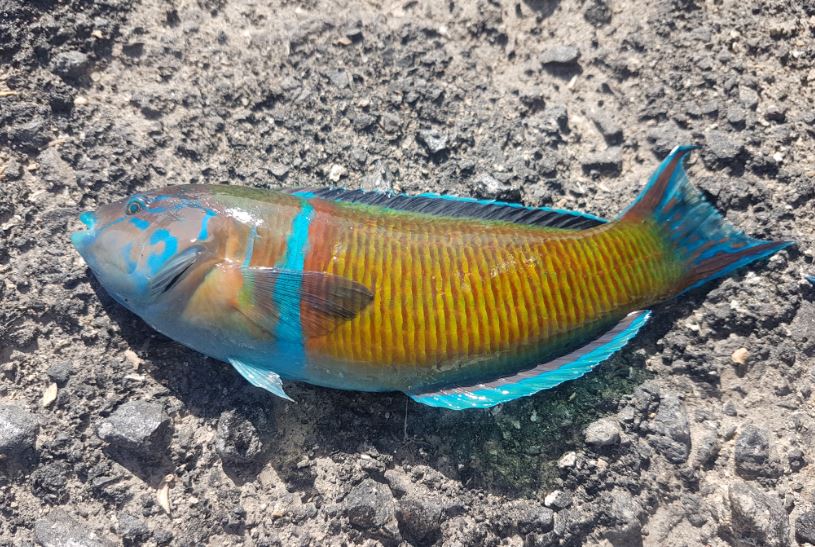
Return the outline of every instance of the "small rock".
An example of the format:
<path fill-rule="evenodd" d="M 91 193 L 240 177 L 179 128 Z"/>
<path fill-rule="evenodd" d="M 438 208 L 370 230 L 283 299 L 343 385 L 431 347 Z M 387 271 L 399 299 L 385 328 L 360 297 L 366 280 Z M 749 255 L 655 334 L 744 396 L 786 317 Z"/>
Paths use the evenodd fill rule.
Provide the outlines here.
<path fill-rule="evenodd" d="M 382 535 L 386 537 L 395 538 L 399 536 L 398 525 L 395 512 L 395 501 L 391 492 L 387 485 L 379 483 L 372 479 L 368 478 L 352 488 L 342 503 L 342 510 L 352 525 L 377 535 Z"/>
<path fill-rule="evenodd" d="M 60 154 L 56 148 L 48 147 L 38 156 L 37 161 L 39 165 L 39 177 L 51 188 L 60 188 L 64 186 L 74 186 L 76 183 L 76 174 L 69 164 L 61 158 Z"/>
<path fill-rule="evenodd" d="M 717 433 L 715 430 L 707 430 L 700 435 L 698 443 L 696 443 L 696 449 L 695 460 L 698 466 L 704 466 L 710 464 L 717 458 L 720 451 L 720 445 Z"/>
<path fill-rule="evenodd" d="M 706 135 L 707 150 L 714 159 L 723 163 L 731 162 L 736 159 L 744 150 L 743 144 L 737 141 L 725 132 L 717 130 L 711 130 Z"/>
<path fill-rule="evenodd" d="M 501 512 L 509 518 L 516 530 L 522 534 L 539 533 L 545 533 L 552 530 L 554 522 L 554 511 L 540 505 L 539 503 L 528 500 L 519 500 L 505 505 L 501 508 Z"/>
<path fill-rule="evenodd" d="M 592 423 L 586 428 L 584 436 L 586 444 L 598 448 L 618 444 L 620 441 L 621 431 L 618 422 L 612 418 L 602 418 Z"/>
<path fill-rule="evenodd" d="M 732 526 L 734 535 L 739 542 L 748 545 L 759 545 L 769 547 L 782 547 L 788 544 L 789 523 L 787 515 L 780 500 L 775 496 L 769 495 L 749 484 L 742 482 L 737 482 L 729 487 L 728 497 L 730 505 Z"/>
<path fill-rule="evenodd" d="M 43 547 L 63 547 L 67 546 L 78 547 L 112 547 L 117 544 L 112 541 L 103 537 L 93 531 L 89 524 L 74 517 L 61 508 L 55 508 L 44 517 L 37 520 L 34 526 L 34 537 L 36 542 Z"/>
<path fill-rule="evenodd" d="M 286 165 L 278 163 L 270 165 L 270 173 L 278 179 L 282 179 L 285 178 L 289 171 L 289 169 Z"/>
<path fill-rule="evenodd" d="M 23 408 L 15 405 L 2 405 L 0 409 L 0 454 L 9 457 L 17 456 L 33 449 L 39 429 L 39 424 L 35 416 Z"/>
<path fill-rule="evenodd" d="M 745 365 L 749 359 L 750 355 L 749 351 L 745 348 L 739 348 L 731 354 L 731 359 L 733 363 L 740 365 Z"/>
<path fill-rule="evenodd" d="M 747 118 L 745 110 L 739 106 L 731 105 L 727 110 L 726 115 L 726 119 L 734 128 L 741 129 L 745 127 Z"/>
<path fill-rule="evenodd" d="M 90 65 L 90 58 L 85 54 L 78 51 L 65 51 L 57 54 L 52 60 L 51 69 L 54 73 L 66 79 L 72 80 L 77 79 L 86 73 Z"/>
<path fill-rule="evenodd" d="M 623 130 L 621 125 L 605 114 L 597 113 L 591 118 L 604 138 L 609 145 L 617 145 L 622 143 L 623 139 Z"/>
<path fill-rule="evenodd" d="M 769 438 L 766 432 L 752 424 L 747 424 L 741 430 L 736 439 L 734 457 L 736 472 L 743 478 L 750 480 L 760 477 L 769 477 L 775 475 L 775 468 L 770 461 L 770 451 Z"/>
<path fill-rule="evenodd" d="M 787 453 L 787 457 L 790 468 L 793 471 L 798 471 L 804 467 L 807 463 L 805 458 L 804 453 L 801 449 L 797 448 L 793 448 Z"/>
<path fill-rule="evenodd" d="M 650 425 L 653 434 L 648 436 L 649 442 L 669 461 L 676 464 L 685 462 L 689 456 L 691 445 L 689 422 L 685 405 L 675 394 L 664 394 L 660 401 L 658 410 Z"/>
<path fill-rule="evenodd" d="M 472 186 L 474 194 L 481 199 L 496 199 L 506 201 L 518 201 L 520 197 L 520 191 L 518 188 L 503 184 L 490 174 L 486 173 L 482 173 L 474 177 Z"/>
<path fill-rule="evenodd" d="M 575 451 L 570 451 L 561 456 L 557 463 L 558 467 L 561 469 L 566 469 L 571 468 L 575 466 L 577 461 L 577 455 Z"/>
<path fill-rule="evenodd" d="M 417 138 L 427 149 L 432 154 L 437 154 L 447 149 L 448 145 L 447 136 L 433 129 L 428 130 L 420 130 L 417 134 Z"/>
<path fill-rule="evenodd" d="M 602 499 L 604 510 L 611 523 L 603 534 L 614 547 L 621 546 L 642 545 L 642 523 L 645 513 L 639 502 L 629 493 L 625 491 L 615 490 L 608 496 Z"/>
<path fill-rule="evenodd" d="M 69 361 L 64 361 L 53 364 L 47 369 L 46 373 L 49 379 L 50 379 L 59 386 L 62 387 L 67 383 L 73 371 L 73 364 Z"/>
<path fill-rule="evenodd" d="M 119 448 L 146 457 L 159 456 L 168 444 L 171 431 L 171 421 L 160 404 L 146 401 L 132 401 L 122 405 L 98 426 L 97 433 L 99 437 L 113 447 Z"/>
<path fill-rule="evenodd" d="M 619 175 L 622 169 L 622 157 L 620 147 L 613 147 L 602 151 L 587 154 L 580 163 L 585 173 L 594 172 L 603 175 L 614 176 Z"/>
<path fill-rule="evenodd" d="M 580 51 L 576 46 L 561 45 L 546 50 L 541 54 L 540 59 L 542 65 L 571 65 L 576 63 L 580 57 Z"/>
<path fill-rule="evenodd" d="M 347 169 L 343 166 L 339 164 L 333 164 L 330 169 L 328 173 L 328 178 L 331 182 L 336 183 L 343 177 L 347 175 Z"/>
<path fill-rule="evenodd" d="M 146 523 L 137 517 L 127 513 L 121 513 L 118 518 L 118 524 L 117 529 L 118 533 L 122 538 L 126 544 L 140 545 L 149 539 L 150 535 L 150 531 Z"/>
<path fill-rule="evenodd" d="M 815 545 L 815 510 L 810 510 L 799 515 L 795 522 L 795 537 L 798 542 L 802 544 L 808 543 L 814 545 Z"/>
<path fill-rule="evenodd" d="M 547 507 L 552 508 L 557 510 L 564 509 L 570 506 L 572 502 L 572 497 L 569 492 L 561 490 L 554 490 L 545 497 L 544 504 Z"/>
<path fill-rule="evenodd" d="M 22 165 L 14 159 L 9 159 L 6 163 L 2 172 L 3 177 L 7 180 L 11 181 L 21 179 L 23 172 Z"/>
<path fill-rule="evenodd" d="M 27 150 L 38 150 L 44 148 L 49 142 L 51 137 L 50 132 L 46 126 L 44 120 L 36 118 L 26 122 L 9 128 L 8 133 L 9 140 Z"/>
<path fill-rule="evenodd" d="M 767 107 L 764 116 L 766 120 L 775 122 L 782 123 L 786 120 L 786 108 L 773 104 L 772 104 Z"/>
<path fill-rule="evenodd" d="M 739 100 L 742 105 L 746 108 L 750 110 L 754 110 L 757 108 L 759 101 L 759 97 L 758 93 L 754 90 L 750 88 L 743 87 L 739 89 Z"/>
<path fill-rule="evenodd" d="M 396 510 L 396 516 L 402 536 L 411 543 L 425 545 L 433 544 L 439 535 L 443 512 L 442 506 L 434 500 L 421 496 L 407 496 L 399 500 Z"/>
<path fill-rule="evenodd" d="M 612 11 L 607 0 L 590 0 L 583 12 L 584 19 L 592 25 L 599 28 L 606 25 L 612 21 Z"/>
<path fill-rule="evenodd" d="M 229 464 L 244 464 L 255 462 L 265 449 L 258 431 L 253 423 L 235 410 L 226 410 L 220 416 L 218 422 L 215 443 L 216 450 L 223 461 Z"/>

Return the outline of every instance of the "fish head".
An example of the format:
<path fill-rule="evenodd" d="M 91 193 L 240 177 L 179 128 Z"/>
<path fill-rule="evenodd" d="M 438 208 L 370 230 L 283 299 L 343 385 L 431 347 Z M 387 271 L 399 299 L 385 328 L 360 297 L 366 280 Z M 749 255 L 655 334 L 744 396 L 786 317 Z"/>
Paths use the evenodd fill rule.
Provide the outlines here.
<path fill-rule="evenodd" d="M 100 283 L 113 298 L 136 313 L 140 313 L 160 300 L 166 301 L 189 281 L 190 273 L 195 270 L 214 244 L 212 231 L 215 212 L 202 203 L 199 196 L 185 194 L 177 189 L 166 189 L 162 191 L 135 194 L 126 199 L 104 205 L 93 211 L 85 211 L 78 217 L 86 228 L 72 233 L 71 240 Z"/>

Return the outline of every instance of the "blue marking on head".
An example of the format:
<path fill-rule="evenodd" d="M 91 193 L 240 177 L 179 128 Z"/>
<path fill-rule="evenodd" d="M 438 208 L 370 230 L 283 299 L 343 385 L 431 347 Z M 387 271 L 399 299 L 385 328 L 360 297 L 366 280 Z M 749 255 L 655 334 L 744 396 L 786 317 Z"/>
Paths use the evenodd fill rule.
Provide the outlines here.
<path fill-rule="evenodd" d="M 122 255 L 127 268 L 127 273 L 132 273 L 136 270 L 137 266 L 137 261 L 132 258 L 133 242 L 126 244 L 122 249 Z"/>
<path fill-rule="evenodd" d="M 178 239 L 165 229 L 158 229 L 152 235 L 149 242 L 153 245 L 157 245 L 163 242 L 163 249 L 159 252 L 153 253 L 148 259 L 147 264 L 151 275 L 157 273 L 164 264 L 177 252 L 178 246 Z"/>
<path fill-rule="evenodd" d="M 206 209 L 205 214 L 201 221 L 201 227 L 198 235 L 197 240 L 201 241 L 206 240 L 209 236 L 208 230 L 208 226 L 210 219 L 214 217 L 216 213 L 210 209 Z"/>
<path fill-rule="evenodd" d="M 147 220 L 135 217 L 130 218 L 130 223 L 134 225 L 138 229 L 142 231 L 146 230 L 151 223 Z"/>

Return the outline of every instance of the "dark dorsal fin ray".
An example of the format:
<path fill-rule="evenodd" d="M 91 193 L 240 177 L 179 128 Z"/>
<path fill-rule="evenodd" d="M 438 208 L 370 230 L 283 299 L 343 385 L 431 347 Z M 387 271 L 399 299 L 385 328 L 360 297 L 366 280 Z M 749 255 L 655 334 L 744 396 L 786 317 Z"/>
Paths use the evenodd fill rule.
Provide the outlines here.
<path fill-rule="evenodd" d="M 586 213 L 542 207 L 528 207 L 520 204 L 426 193 L 413 196 L 386 192 L 329 188 L 301 188 L 288 191 L 294 195 L 346 202 L 365 204 L 394 209 L 448 217 L 465 217 L 574 230 L 591 228 L 609 221 Z"/>

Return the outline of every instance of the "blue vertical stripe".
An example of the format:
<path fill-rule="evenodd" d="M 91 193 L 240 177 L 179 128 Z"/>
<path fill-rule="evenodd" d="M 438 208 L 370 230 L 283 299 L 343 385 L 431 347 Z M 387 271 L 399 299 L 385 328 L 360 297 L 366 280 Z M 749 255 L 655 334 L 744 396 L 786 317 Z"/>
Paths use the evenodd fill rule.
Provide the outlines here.
<path fill-rule="evenodd" d="M 243 267 L 247 268 L 250 265 L 253 254 L 254 246 L 257 235 L 257 225 L 253 225 L 250 230 L 247 241 L 246 246 L 246 252 L 243 264 Z"/>

